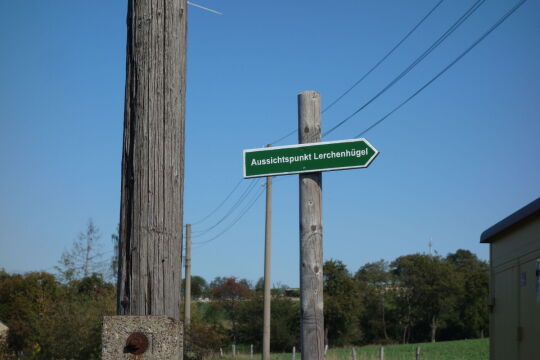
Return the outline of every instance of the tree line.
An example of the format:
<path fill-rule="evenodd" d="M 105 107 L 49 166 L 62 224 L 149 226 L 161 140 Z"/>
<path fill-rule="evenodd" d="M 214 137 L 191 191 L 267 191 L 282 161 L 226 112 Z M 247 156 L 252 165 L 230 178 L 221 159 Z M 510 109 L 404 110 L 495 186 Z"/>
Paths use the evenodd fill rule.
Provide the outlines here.
<path fill-rule="evenodd" d="M 445 256 L 421 254 L 404 255 L 390 262 L 382 260 L 366 264 L 353 273 L 340 260 L 329 260 L 324 263 L 324 295 L 325 341 L 331 347 L 351 345 L 406 343 L 474 338 L 488 336 L 488 265 L 468 250 L 458 250 Z M 63 253 L 54 274 L 43 272 L 12 275 L 0 269 L 0 320 L 9 327 L 8 347 L 0 351 L 0 358 L 41 359 L 99 359 L 101 350 L 101 322 L 103 316 L 115 314 L 115 286 L 111 274 L 116 265 L 115 258 L 105 261 L 99 252 L 99 231 L 90 220 L 85 232 L 81 233 L 70 250 Z M 202 358 L 232 345 L 254 345 L 255 351 L 260 351 L 262 344 L 263 280 L 259 279 L 255 284 L 248 280 L 234 277 L 218 277 L 209 282 L 199 276 L 192 276 L 192 314 L 191 327 L 186 334 L 189 340 L 187 358 Z M 277 283 L 272 290 L 271 327 L 271 352 L 290 352 L 294 345 L 300 352 L 300 312 L 298 290 Z M 116 233 L 112 238 L 117 241 Z"/>
<path fill-rule="evenodd" d="M 86 229 L 77 236 L 71 247 L 63 252 L 53 273 L 45 272 L 32 272 L 24 274 L 9 274 L 0 268 L 0 320 L 9 327 L 7 348 L 0 349 L 0 359 L 101 359 L 101 324 L 103 316 L 116 314 L 116 289 L 113 283 L 116 264 L 115 255 L 108 258 L 98 250 L 102 247 L 100 231 L 90 219 Z M 117 234 L 112 235 L 113 242 L 117 242 Z"/>
<path fill-rule="evenodd" d="M 331 347 L 354 345 L 431 342 L 472 338 L 488 337 L 488 264 L 467 250 L 459 250 L 444 257 L 439 255 L 414 254 L 402 256 L 390 262 L 382 260 L 366 264 L 352 274 L 340 260 L 329 260 L 324 263 L 324 295 L 325 341 Z M 262 347 L 262 278 L 254 287 L 249 281 L 232 277 L 215 279 L 208 285 L 201 277 L 195 277 L 197 297 L 206 300 L 194 302 L 192 312 L 195 316 L 190 335 L 194 348 L 194 352 L 215 351 L 220 347 L 228 347 L 232 344 L 253 344 L 257 350 Z M 291 351 L 293 346 L 300 350 L 300 311 L 298 298 L 288 296 L 295 291 L 287 291 L 285 286 L 273 289 L 271 316 L 271 351 L 276 352 Z"/>

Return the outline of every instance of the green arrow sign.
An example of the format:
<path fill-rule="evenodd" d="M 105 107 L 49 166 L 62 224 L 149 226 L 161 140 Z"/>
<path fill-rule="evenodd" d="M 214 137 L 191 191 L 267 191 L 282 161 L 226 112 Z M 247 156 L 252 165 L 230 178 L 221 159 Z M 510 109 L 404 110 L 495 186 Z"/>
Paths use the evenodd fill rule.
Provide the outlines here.
<path fill-rule="evenodd" d="M 292 145 L 288 146 L 272 147 L 244 150 L 243 155 L 243 172 L 244 178 L 248 178 L 314 172 L 350 169 L 367 167 L 379 153 L 366 139 L 353 139 L 339 141 Z"/>

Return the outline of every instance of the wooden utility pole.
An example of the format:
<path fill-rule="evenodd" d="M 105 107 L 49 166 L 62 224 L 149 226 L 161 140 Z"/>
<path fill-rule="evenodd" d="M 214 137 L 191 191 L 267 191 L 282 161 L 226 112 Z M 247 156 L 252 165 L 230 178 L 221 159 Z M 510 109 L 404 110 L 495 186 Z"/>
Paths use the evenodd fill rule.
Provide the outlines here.
<path fill-rule="evenodd" d="M 178 321 L 180 314 L 181 258 L 181 244 L 183 223 L 184 143 L 187 2 L 185 0 L 129 0 L 127 20 L 127 52 L 121 196 L 119 265 L 117 296 L 117 315 L 165 315 Z"/>
<path fill-rule="evenodd" d="M 301 298 L 301 360 L 324 360 L 324 328 L 323 305 L 322 222 L 322 172 L 315 172 L 299 175 L 300 211 L 300 276 Z M 320 95 L 314 91 L 304 91 L 298 95 L 298 125 L 299 143 L 306 143 L 319 142 L 321 137 L 320 118 Z"/>
<path fill-rule="evenodd" d="M 184 324 L 185 344 L 185 348 L 187 348 L 186 344 L 189 340 L 189 336 L 191 301 L 191 224 L 186 224 L 186 239 L 185 272 L 184 307 Z"/>
<path fill-rule="evenodd" d="M 264 277 L 264 300 L 263 323 L 263 339 L 262 360 L 270 360 L 270 328 L 271 306 L 271 288 L 270 284 L 271 278 L 270 279 L 271 269 L 271 214 L 272 200 L 271 196 L 272 190 L 272 177 L 268 176 L 266 179 L 266 206 L 265 229 L 265 244 Z"/>

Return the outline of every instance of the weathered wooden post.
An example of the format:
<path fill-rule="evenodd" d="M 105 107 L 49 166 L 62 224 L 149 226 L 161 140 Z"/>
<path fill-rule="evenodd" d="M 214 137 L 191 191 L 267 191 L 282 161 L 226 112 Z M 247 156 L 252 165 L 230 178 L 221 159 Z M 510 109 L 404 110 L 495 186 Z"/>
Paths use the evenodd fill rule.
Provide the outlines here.
<path fill-rule="evenodd" d="M 128 0 L 127 43 L 124 130 L 122 157 L 119 262 L 117 294 L 117 314 L 130 316 L 104 319 L 103 350 L 102 359 L 120 359 L 127 350 L 137 355 L 144 354 L 144 359 L 172 359 L 181 358 L 182 341 L 180 321 L 181 255 L 183 209 L 184 159 L 184 136 L 187 5 L 186 0 Z M 116 342 L 112 339 L 116 333 Z"/>
<path fill-rule="evenodd" d="M 266 204 L 265 227 L 264 278 L 263 321 L 263 337 L 262 360 L 270 360 L 270 337 L 271 305 L 271 283 L 270 285 L 271 277 L 271 223 L 272 215 L 271 211 L 272 207 L 272 177 L 268 176 L 266 179 Z"/>
<path fill-rule="evenodd" d="M 180 306 L 181 241 L 182 237 L 184 153 L 184 144 L 186 37 L 187 8 L 185 0 L 130 0 L 128 7 L 128 34 L 122 177 L 120 232 L 120 246 L 117 312 L 121 315 L 166 315 L 178 321 Z"/>
<path fill-rule="evenodd" d="M 421 349 L 418 345 L 418 347 L 416 347 L 416 360 L 420 360 Z"/>
<path fill-rule="evenodd" d="M 355 348 L 353 346 L 352 351 L 352 358 L 353 360 L 357 360 L 357 357 Z"/>
<path fill-rule="evenodd" d="M 299 175 L 300 209 L 300 276 L 301 298 L 301 360 L 324 360 L 324 327 L 323 304 L 322 223 L 322 172 L 314 172 Z M 304 91 L 298 95 L 298 129 L 299 143 L 306 143 L 319 142 L 321 137 L 320 116 L 320 95 L 314 91 Z"/>
<path fill-rule="evenodd" d="M 380 349 L 380 360 L 384 360 L 385 357 L 384 352 L 384 347 L 381 346 Z"/>
<path fill-rule="evenodd" d="M 191 298 L 191 224 L 186 224 L 186 235 L 185 272 L 185 278 L 184 301 L 184 351 L 188 351 L 190 339 Z"/>

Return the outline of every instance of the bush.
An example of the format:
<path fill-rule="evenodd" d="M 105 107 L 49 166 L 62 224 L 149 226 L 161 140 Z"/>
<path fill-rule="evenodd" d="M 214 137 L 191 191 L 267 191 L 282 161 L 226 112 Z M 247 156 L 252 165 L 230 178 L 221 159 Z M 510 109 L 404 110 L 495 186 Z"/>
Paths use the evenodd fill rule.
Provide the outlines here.
<path fill-rule="evenodd" d="M 299 303 L 283 297 L 273 297 L 271 305 L 271 345 L 271 352 L 283 352 L 290 351 L 293 346 L 298 346 L 300 334 L 300 316 Z M 256 349 L 262 349 L 263 315 L 263 310 L 264 306 L 262 297 L 257 297 L 250 300 L 243 302 L 240 310 L 239 321 L 239 334 L 238 338 L 240 344 L 253 344 Z"/>
<path fill-rule="evenodd" d="M 24 355 L 23 359 L 99 359 L 101 351 L 101 323 L 104 315 L 111 315 L 115 313 L 115 293 L 114 286 L 103 281 L 100 275 L 94 274 L 81 280 L 65 284 L 58 283 L 53 275 L 46 273 L 30 273 L 23 275 L 12 275 L 0 278 L 0 318 L 10 328 L 8 340 L 9 351 Z"/>

